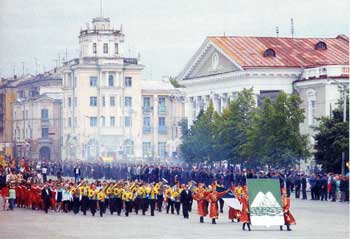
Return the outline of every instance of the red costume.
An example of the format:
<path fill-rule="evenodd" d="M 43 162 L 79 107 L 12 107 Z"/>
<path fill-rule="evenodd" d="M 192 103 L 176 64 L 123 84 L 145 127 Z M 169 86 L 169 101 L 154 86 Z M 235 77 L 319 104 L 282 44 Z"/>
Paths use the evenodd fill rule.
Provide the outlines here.
<path fill-rule="evenodd" d="M 228 217 L 230 220 L 239 219 L 240 219 L 241 213 L 241 211 L 233 208 L 229 207 Z M 237 199 L 240 200 L 240 194 L 239 196 L 236 192 L 235 186 L 234 188 L 232 185 L 231 190 L 234 194 Z"/>
<path fill-rule="evenodd" d="M 197 212 L 199 215 L 204 217 L 205 216 L 208 214 L 208 205 L 206 199 L 208 193 L 206 191 L 203 187 L 198 187 L 196 190 L 195 195 L 194 193 L 193 197 L 197 202 Z"/>
<path fill-rule="evenodd" d="M 15 186 L 16 198 L 16 202 L 18 207 L 20 207 L 21 203 L 23 199 L 23 195 L 22 192 L 21 187 L 22 186 L 19 185 Z"/>
<path fill-rule="evenodd" d="M 51 190 L 51 194 L 50 203 L 53 210 L 55 209 L 56 203 L 56 190 Z"/>
<path fill-rule="evenodd" d="M 295 218 L 294 218 L 289 209 L 290 209 L 290 198 L 286 197 L 286 196 L 284 193 L 282 197 L 283 204 L 284 216 L 285 224 L 288 225 L 296 224 Z"/>
<path fill-rule="evenodd" d="M 248 203 L 248 199 L 246 195 L 242 195 L 242 197 L 240 201 L 241 201 L 242 205 L 242 211 L 240 217 L 240 221 L 243 223 L 250 223 L 249 207 Z"/>
<path fill-rule="evenodd" d="M 212 218 L 217 219 L 219 214 L 218 211 L 218 202 L 219 198 L 226 194 L 227 192 L 228 191 L 218 192 L 216 191 L 215 187 L 214 187 L 212 192 L 208 194 L 206 198 L 209 203 L 210 201 L 210 211 L 209 215 L 211 219 Z"/>

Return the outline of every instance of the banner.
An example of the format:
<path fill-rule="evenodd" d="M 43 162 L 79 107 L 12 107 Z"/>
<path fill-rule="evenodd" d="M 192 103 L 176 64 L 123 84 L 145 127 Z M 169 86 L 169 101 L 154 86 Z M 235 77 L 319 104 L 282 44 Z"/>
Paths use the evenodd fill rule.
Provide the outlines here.
<path fill-rule="evenodd" d="M 280 184 L 278 179 L 247 179 L 248 194 L 249 200 L 249 207 L 251 222 L 252 225 L 262 225 L 266 226 L 279 225 L 284 225 L 284 219 L 281 198 Z"/>
<path fill-rule="evenodd" d="M 228 191 L 226 194 L 221 197 L 224 201 L 226 205 L 237 210 L 242 210 L 242 204 L 240 202 L 231 191 Z M 221 192 L 226 190 L 225 188 L 221 187 L 217 187 L 217 192 Z"/>

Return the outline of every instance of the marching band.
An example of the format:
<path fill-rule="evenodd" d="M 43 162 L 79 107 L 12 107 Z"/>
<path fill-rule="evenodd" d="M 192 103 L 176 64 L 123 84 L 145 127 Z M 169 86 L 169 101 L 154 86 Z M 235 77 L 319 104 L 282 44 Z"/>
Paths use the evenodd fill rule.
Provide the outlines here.
<path fill-rule="evenodd" d="M 143 216 L 150 210 L 150 216 L 155 216 L 155 211 L 161 212 L 164 202 L 167 215 L 168 213 L 180 215 L 181 204 L 184 218 L 189 218 L 189 212 L 191 211 L 193 200 L 197 201 L 197 212 L 199 216 L 199 222 L 204 224 L 204 219 L 208 214 L 212 221 L 215 225 L 219 215 L 219 201 L 227 192 L 231 191 L 242 205 L 242 210 L 229 207 L 228 218 L 234 222 L 241 222 L 243 231 L 247 225 L 249 231 L 251 230 L 250 225 L 248 194 L 246 186 L 232 186 L 228 189 L 224 189 L 215 181 L 210 185 L 206 186 L 202 183 L 198 183 L 191 181 L 186 184 L 181 184 L 177 181 L 174 185 L 169 185 L 165 179 L 152 183 L 148 183 L 136 180 L 121 180 L 114 182 L 101 181 L 89 182 L 83 179 L 79 182 L 67 180 L 65 181 L 58 181 L 50 180 L 46 183 L 24 182 L 11 182 L 9 187 L 15 190 L 16 194 L 16 206 L 22 208 L 30 208 L 33 210 L 44 210 L 47 214 L 49 208 L 56 212 L 62 211 L 65 213 L 72 212 L 77 215 L 80 211 L 86 216 L 89 210 L 94 217 L 98 211 L 101 218 L 106 213 L 108 208 L 111 215 L 115 213 L 120 217 L 123 210 L 126 217 L 130 216 L 133 211 L 136 215 L 141 210 Z M 283 191 L 282 199 L 287 230 L 291 230 L 290 225 L 295 224 L 295 220 L 289 210 L 290 202 Z M 3 192 L 8 187 L 4 187 L 1 192 L 3 196 Z M 218 192 L 218 188 L 223 189 Z"/>

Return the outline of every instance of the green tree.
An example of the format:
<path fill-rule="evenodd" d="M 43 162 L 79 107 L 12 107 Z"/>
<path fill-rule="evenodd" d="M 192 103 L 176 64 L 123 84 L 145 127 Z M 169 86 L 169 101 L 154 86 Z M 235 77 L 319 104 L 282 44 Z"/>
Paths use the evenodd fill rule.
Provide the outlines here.
<path fill-rule="evenodd" d="M 323 169 L 328 172 L 341 173 L 342 152 L 346 152 L 346 158 L 348 158 L 349 146 L 349 114 L 347 114 L 346 122 L 343 122 L 343 102 L 341 101 L 336 109 L 332 111 L 332 117 L 322 117 L 320 120 L 319 126 L 314 128 L 319 132 L 315 136 L 315 143 L 316 141 L 315 150 L 315 159 L 318 164 L 322 164 Z M 345 169 L 348 171 L 348 168 Z"/>
<path fill-rule="evenodd" d="M 180 147 L 182 157 L 188 162 L 191 163 L 207 161 L 212 162 L 215 158 L 215 145 L 214 128 L 215 130 L 214 121 L 214 116 L 215 114 L 212 102 L 205 111 L 201 111 L 198 116 L 196 121 L 193 124 L 189 130 L 184 128 L 188 126 L 183 125 L 182 129 L 183 137 L 183 142 Z"/>
<path fill-rule="evenodd" d="M 171 76 L 170 78 L 169 76 L 169 80 L 172 85 L 176 88 L 184 88 L 184 86 L 179 83 L 176 78 Z"/>
<path fill-rule="evenodd" d="M 300 159 L 306 159 L 310 154 L 310 148 L 307 140 L 307 136 L 300 134 L 300 124 L 304 119 L 304 114 L 303 110 L 299 108 L 301 101 L 300 97 L 294 94 L 289 96 L 286 93 L 282 92 L 277 97 L 276 101 L 272 102 L 269 98 L 265 98 L 262 107 L 258 109 L 256 116 L 254 118 L 254 122 L 249 130 L 248 137 L 248 142 L 245 148 L 245 154 L 253 159 L 257 159 L 263 164 L 281 166 L 293 165 Z"/>
<path fill-rule="evenodd" d="M 242 163 L 248 159 L 244 153 L 245 144 L 247 143 L 247 137 L 248 129 L 250 128 L 253 121 L 252 120 L 256 110 L 255 105 L 255 101 L 253 97 L 253 89 L 245 89 L 241 92 L 239 92 L 237 98 L 232 101 L 229 105 L 224 111 L 223 114 L 216 119 L 215 128 L 216 151 L 220 153 L 216 155 L 221 159 L 226 159 L 230 161 L 230 163 Z"/>

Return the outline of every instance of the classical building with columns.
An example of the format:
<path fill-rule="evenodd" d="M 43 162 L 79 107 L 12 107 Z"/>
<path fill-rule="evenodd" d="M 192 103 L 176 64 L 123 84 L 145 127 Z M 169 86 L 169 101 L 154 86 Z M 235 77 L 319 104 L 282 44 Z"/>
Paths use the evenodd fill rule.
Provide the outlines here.
<path fill-rule="evenodd" d="M 92 20 L 92 24 L 81 30 L 79 35 L 80 57 L 69 61 L 64 64 L 63 71 L 63 138 L 62 159 L 96 159 L 102 156 L 112 157 L 117 160 L 150 159 L 164 159 L 174 156 L 178 142 L 178 128 L 177 121 L 183 117 L 184 99 L 180 92 L 168 83 L 159 81 L 141 81 L 141 73 L 144 67 L 138 58 L 128 58 L 123 55 L 124 34 L 121 28 L 117 29 L 112 27 L 109 18 L 97 17 Z"/>
<path fill-rule="evenodd" d="M 333 38 L 301 38 L 267 37 L 214 36 L 207 37 L 203 43 L 178 76 L 179 83 L 183 85 L 186 98 L 186 115 L 191 123 L 197 116 L 200 110 L 206 108 L 209 102 L 213 101 L 215 110 L 221 113 L 230 101 L 236 97 L 238 92 L 246 88 L 252 88 L 258 105 L 262 102 L 263 98 L 267 96 L 274 99 L 281 90 L 291 95 L 294 91 L 299 94 L 303 101 L 302 106 L 305 110 L 306 121 L 301 125 L 302 134 L 314 135 L 312 127 L 317 124 L 316 119 L 321 116 L 329 115 L 331 110 L 335 105 L 340 96 L 336 85 L 330 83 L 331 81 L 338 82 L 348 82 L 349 72 L 349 38 L 343 34 Z"/>

